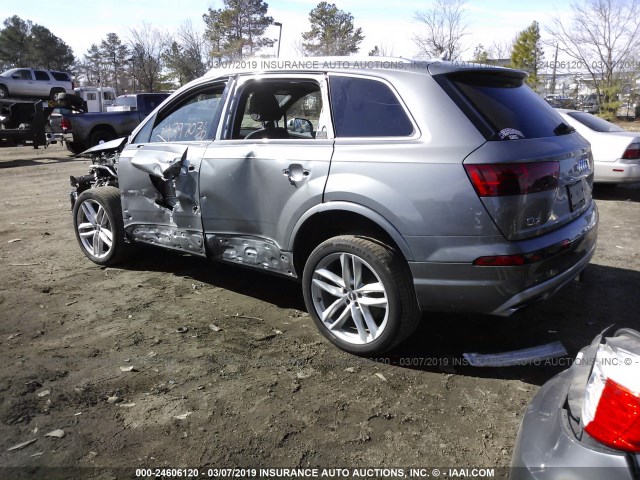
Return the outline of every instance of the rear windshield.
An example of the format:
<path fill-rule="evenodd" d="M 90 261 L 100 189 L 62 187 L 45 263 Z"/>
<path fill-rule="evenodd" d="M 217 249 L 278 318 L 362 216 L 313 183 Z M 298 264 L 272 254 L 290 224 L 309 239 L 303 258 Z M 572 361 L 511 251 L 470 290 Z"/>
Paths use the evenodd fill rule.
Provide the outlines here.
<path fill-rule="evenodd" d="M 117 106 L 128 106 L 134 108 L 138 107 L 137 106 L 136 96 L 119 96 L 115 101 L 114 105 Z"/>
<path fill-rule="evenodd" d="M 567 116 L 568 115 L 586 126 L 592 130 L 599 132 L 622 132 L 626 130 L 617 126 L 605 120 L 588 113 L 584 112 L 567 112 Z"/>
<path fill-rule="evenodd" d="M 549 137 L 557 135 L 554 131 L 562 122 L 562 118 L 553 109 L 548 103 L 523 83 L 523 79 L 517 76 L 480 72 L 466 73 L 460 74 L 451 74 L 449 79 L 457 89 L 471 104 L 484 121 L 490 125 L 493 131 L 490 140 L 510 140 Z"/>

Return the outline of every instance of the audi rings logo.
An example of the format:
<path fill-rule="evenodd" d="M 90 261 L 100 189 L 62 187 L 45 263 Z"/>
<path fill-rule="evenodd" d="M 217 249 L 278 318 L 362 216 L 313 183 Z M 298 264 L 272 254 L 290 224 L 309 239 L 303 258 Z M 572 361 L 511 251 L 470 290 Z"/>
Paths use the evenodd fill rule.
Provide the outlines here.
<path fill-rule="evenodd" d="M 576 165 L 576 170 L 577 168 L 578 173 L 585 173 L 589 172 L 590 168 L 588 159 L 586 158 L 581 158 Z"/>

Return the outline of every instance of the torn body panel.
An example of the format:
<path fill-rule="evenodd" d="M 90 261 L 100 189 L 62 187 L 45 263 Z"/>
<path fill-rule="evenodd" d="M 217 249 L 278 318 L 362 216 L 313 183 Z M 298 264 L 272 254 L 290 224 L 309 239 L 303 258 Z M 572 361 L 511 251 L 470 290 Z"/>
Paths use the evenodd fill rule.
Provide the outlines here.
<path fill-rule="evenodd" d="M 166 246 L 204 255 L 204 247 L 199 199 L 198 179 L 200 167 L 200 160 L 209 142 L 186 142 L 177 145 L 153 144 L 129 146 L 122 152 L 119 163 L 119 174 L 122 179 L 119 183 L 122 199 L 123 218 L 125 229 L 134 240 Z"/>
<path fill-rule="evenodd" d="M 153 225 L 129 225 L 125 230 L 128 237 L 138 242 L 146 243 L 172 249 L 183 251 L 201 256 L 205 256 L 202 233 L 201 231 L 180 229 L 167 226 L 162 227 Z"/>
<path fill-rule="evenodd" d="M 206 234 L 206 245 L 209 256 L 216 260 L 249 266 L 297 278 L 293 264 L 292 253 L 281 251 L 274 242 L 259 237 Z"/>

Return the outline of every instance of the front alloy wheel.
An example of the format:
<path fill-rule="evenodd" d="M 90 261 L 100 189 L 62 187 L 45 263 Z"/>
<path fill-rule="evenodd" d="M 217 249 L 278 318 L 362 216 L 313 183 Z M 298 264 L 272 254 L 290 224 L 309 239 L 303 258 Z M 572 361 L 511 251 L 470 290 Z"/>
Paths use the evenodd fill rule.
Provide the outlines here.
<path fill-rule="evenodd" d="M 311 254 L 306 263 L 303 278 L 303 291 L 307 308 L 322 334 L 341 349 L 359 355 L 370 355 L 379 354 L 389 350 L 406 338 L 415 328 L 419 319 L 419 313 L 410 274 L 404 259 L 396 250 L 374 239 L 356 236 L 342 236 L 329 239 L 318 246 Z"/>
<path fill-rule="evenodd" d="M 120 195 L 118 189 L 114 187 L 99 187 L 86 190 L 77 199 L 73 209 L 74 223 L 77 239 L 85 255 L 94 262 L 101 265 L 110 265 L 120 262 L 127 249 L 124 238 L 124 231 L 120 201 Z"/>

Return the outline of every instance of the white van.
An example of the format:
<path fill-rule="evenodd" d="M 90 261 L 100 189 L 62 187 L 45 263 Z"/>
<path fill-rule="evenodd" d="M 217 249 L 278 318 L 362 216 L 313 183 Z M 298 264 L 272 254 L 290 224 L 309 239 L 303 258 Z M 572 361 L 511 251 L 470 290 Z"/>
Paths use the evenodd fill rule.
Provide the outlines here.
<path fill-rule="evenodd" d="M 116 98 L 116 91 L 111 87 L 104 87 L 86 86 L 84 87 L 78 87 L 74 89 L 74 92 L 85 100 L 87 104 L 87 112 L 106 112 L 108 107 L 112 106 Z"/>

